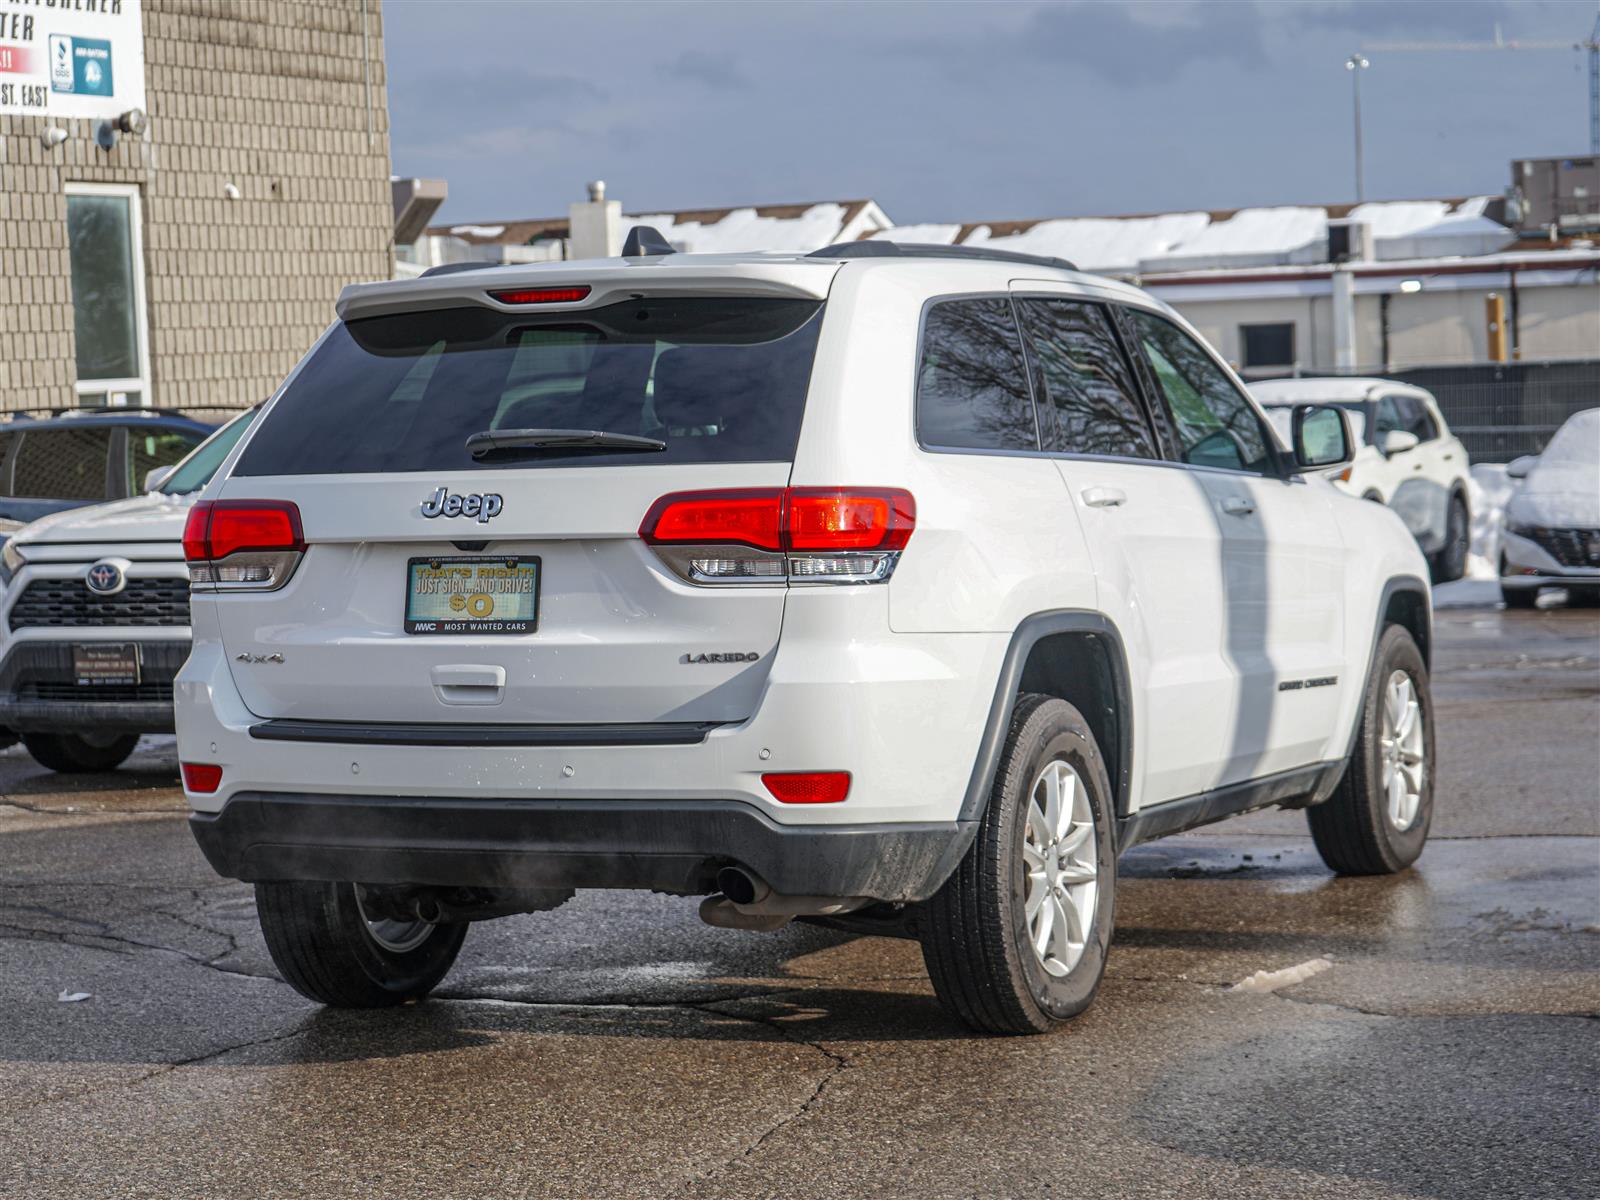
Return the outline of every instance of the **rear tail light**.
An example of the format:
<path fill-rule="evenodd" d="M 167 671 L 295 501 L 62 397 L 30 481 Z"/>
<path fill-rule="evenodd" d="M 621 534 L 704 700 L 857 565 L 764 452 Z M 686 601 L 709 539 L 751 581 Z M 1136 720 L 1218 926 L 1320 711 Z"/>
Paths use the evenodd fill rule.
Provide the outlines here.
<path fill-rule="evenodd" d="M 193 590 L 268 591 L 282 587 L 293 574 L 305 549 L 299 511 L 295 503 L 284 501 L 228 500 L 197 502 L 189 512 L 182 540 Z"/>
<path fill-rule="evenodd" d="M 219 765 L 182 762 L 180 768 L 183 785 L 187 791 L 199 794 L 215 793 L 219 787 L 224 769 Z"/>
<path fill-rule="evenodd" d="M 835 803 L 844 801 L 848 795 L 851 778 L 849 772 L 797 772 L 793 773 L 766 773 L 761 776 L 763 784 L 776 799 L 783 803 Z"/>
<path fill-rule="evenodd" d="M 682 577 L 696 583 L 824 583 L 881 582 L 889 578 L 915 526 L 915 501 L 904 489 L 850 488 L 774 488 L 672 493 L 654 502 L 638 533 Z"/>

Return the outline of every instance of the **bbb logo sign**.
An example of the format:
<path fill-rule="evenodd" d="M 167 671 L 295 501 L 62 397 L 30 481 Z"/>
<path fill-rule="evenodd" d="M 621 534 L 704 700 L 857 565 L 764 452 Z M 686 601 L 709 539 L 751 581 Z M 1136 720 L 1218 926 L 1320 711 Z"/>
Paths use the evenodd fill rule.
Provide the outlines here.
<path fill-rule="evenodd" d="M 90 566 L 85 575 L 85 583 L 89 591 L 102 596 L 114 595 L 122 590 L 126 583 L 126 574 L 121 564 L 111 560 L 101 560 Z"/>

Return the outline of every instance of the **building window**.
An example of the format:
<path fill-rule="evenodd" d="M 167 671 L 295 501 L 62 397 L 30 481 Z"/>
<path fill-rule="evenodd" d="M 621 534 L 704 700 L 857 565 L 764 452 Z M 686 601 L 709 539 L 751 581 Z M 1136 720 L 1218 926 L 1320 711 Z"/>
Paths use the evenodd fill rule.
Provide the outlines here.
<path fill-rule="evenodd" d="M 68 239 L 76 341 L 77 395 L 80 406 L 149 404 L 149 362 L 139 194 L 135 186 L 70 183 L 66 185 Z"/>
<path fill-rule="evenodd" d="M 1240 342 L 1242 349 L 1242 366 L 1247 369 L 1293 366 L 1296 362 L 1295 349 L 1295 324 L 1283 323 L 1240 325 Z"/>

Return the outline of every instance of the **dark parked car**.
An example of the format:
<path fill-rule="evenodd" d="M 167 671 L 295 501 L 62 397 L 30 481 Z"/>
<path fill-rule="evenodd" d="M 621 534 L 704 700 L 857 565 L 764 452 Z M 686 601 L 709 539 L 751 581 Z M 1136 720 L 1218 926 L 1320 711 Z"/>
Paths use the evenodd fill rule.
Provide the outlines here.
<path fill-rule="evenodd" d="M 216 429 L 214 425 L 164 411 L 127 408 L 107 410 L 70 410 L 43 418 L 20 413 L 0 423 L 0 518 L 28 522 L 50 513 L 142 494 L 148 471 L 175 465 Z"/>

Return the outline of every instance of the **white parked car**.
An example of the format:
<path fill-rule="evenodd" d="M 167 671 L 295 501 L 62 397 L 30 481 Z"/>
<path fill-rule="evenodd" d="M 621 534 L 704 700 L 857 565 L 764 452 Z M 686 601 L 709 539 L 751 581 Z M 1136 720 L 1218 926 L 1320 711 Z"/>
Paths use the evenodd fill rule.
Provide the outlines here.
<path fill-rule="evenodd" d="M 1450 431 L 1433 395 L 1422 388 L 1382 378 L 1286 378 L 1250 384 L 1251 390 L 1285 438 L 1293 407 L 1305 403 L 1335 405 L 1349 412 L 1359 446 L 1352 462 L 1333 477 L 1337 486 L 1349 494 L 1386 504 L 1398 512 L 1428 557 L 1433 582 L 1459 580 L 1465 572 L 1470 538 L 1470 462 L 1464 446 Z"/>
<path fill-rule="evenodd" d="M 578 886 L 698 894 L 711 924 L 771 930 L 798 916 L 919 938 L 937 994 L 953 1014 L 981 1030 L 1039 1032 L 1083 1010 L 1097 990 L 1112 933 L 1117 853 L 1140 842 L 1261 806 L 1305 807 L 1324 861 L 1342 873 L 1399 872 L 1421 854 L 1432 811 L 1431 609 L 1425 561 L 1397 516 L 1306 477 L 1349 457 L 1348 427 L 1340 409 L 1300 408 L 1290 455 L 1232 373 L 1177 315 L 1139 289 L 1034 257 L 868 242 L 808 254 L 671 255 L 500 267 L 347 288 L 335 323 L 286 382 L 188 518 L 195 648 L 177 679 L 178 743 L 196 838 L 220 874 L 254 882 L 265 942 L 287 981 L 325 1004 L 379 1007 L 425 994 L 445 975 L 472 920 L 557 906 Z"/>
<path fill-rule="evenodd" d="M 1519 457 L 1507 466 L 1507 476 L 1521 481 L 1507 505 L 1500 569 L 1502 597 L 1509 608 L 1533 608 L 1540 590 L 1556 586 L 1567 590 L 1570 604 L 1600 604 L 1600 409 L 1589 409 L 1568 419 L 1540 455 Z"/>
<path fill-rule="evenodd" d="M 172 682 L 190 647 L 188 580 L 180 538 L 190 505 L 241 436 L 250 418 L 248 412 L 218 430 L 175 465 L 151 470 L 145 495 L 56 513 L 28 524 L 9 537 L 0 553 L 0 727 L 19 733 L 30 754 L 42 765 L 63 773 L 114 769 L 131 754 L 141 733 L 172 731 Z"/>

